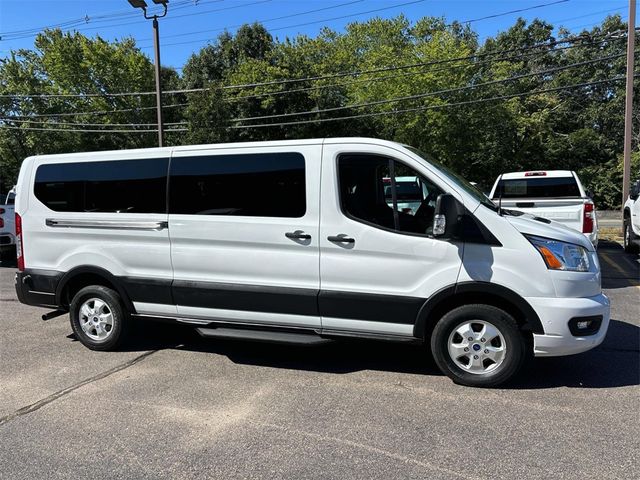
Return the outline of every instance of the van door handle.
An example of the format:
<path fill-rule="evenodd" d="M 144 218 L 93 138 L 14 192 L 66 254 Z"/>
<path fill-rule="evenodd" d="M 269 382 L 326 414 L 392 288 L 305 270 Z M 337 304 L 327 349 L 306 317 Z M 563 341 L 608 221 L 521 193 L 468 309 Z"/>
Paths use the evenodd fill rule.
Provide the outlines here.
<path fill-rule="evenodd" d="M 300 230 L 297 230 L 293 232 L 287 232 L 286 231 L 285 236 L 290 239 L 295 239 L 310 240 L 312 235 L 308 234 L 307 234 Z"/>
<path fill-rule="evenodd" d="M 332 242 L 341 243 L 355 243 L 355 239 L 353 238 L 348 237 L 343 234 L 339 234 L 341 235 L 333 236 L 328 236 L 327 239 Z"/>

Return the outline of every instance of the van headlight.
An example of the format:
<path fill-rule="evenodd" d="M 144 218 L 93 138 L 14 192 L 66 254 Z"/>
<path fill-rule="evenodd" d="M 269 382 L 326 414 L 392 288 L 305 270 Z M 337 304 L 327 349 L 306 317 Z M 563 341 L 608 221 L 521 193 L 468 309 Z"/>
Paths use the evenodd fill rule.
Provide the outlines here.
<path fill-rule="evenodd" d="M 589 271 L 590 264 L 588 252 L 586 249 L 578 245 L 561 241 L 534 236 L 524 235 L 539 252 L 549 269 L 558 270 L 584 272 Z"/>

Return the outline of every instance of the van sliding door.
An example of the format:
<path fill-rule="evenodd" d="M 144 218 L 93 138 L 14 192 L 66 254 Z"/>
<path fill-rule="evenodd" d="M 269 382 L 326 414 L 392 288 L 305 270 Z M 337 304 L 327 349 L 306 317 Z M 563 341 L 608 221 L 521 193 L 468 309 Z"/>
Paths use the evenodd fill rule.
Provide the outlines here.
<path fill-rule="evenodd" d="M 298 147 L 281 147 L 249 148 L 180 150 L 175 152 L 170 167 L 170 238 L 174 272 L 173 295 L 179 315 L 192 319 L 318 328 L 317 296 L 319 288 L 319 205 L 320 146 L 306 145 Z"/>

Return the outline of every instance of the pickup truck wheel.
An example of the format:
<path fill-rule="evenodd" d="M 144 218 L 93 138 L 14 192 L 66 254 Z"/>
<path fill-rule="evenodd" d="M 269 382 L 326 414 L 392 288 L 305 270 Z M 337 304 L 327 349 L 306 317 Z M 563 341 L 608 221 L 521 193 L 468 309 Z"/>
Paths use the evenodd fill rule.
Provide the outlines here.
<path fill-rule="evenodd" d="M 82 288 L 73 298 L 70 308 L 70 323 L 75 335 L 82 344 L 91 349 L 104 351 L 113 350 L 125 339 L 129 324 L 129 319 L 123 307 L 119 295 L 112 289 L 98 285 Z"/>
<path fill-rule="evenodd" d="M 466 386 L 485 387 L 496 386 L 509 380 L 520 370 L 526 358 L 526 342 L 513 317 L 503 310 L 489 305 L 476 304 L 458 307 L 444 315 L 435 326 L 431 339 L 431 346 L 436 363 L 443 373 L 450 377 L 455 382 Z"/>
<path fill-rule="evenodd" d="M 625 217 L 623 225 L 624 232 L 623 233 L 623 240 L 624 248 L 625 252 L 630 253 L 638 253 L 638 247 L 637 243 L 638 238 L 634 233 L 628 217 Z"/>

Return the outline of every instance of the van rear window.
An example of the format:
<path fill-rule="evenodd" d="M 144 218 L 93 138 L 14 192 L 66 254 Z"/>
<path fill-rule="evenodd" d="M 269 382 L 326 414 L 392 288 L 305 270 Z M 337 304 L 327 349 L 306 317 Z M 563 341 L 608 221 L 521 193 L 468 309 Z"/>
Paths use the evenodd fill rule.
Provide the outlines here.
<path fill-rule="evenodd" d="M 500 180 L 493 196 L 495 200 L 501 196 L 503 198 L 553 198 L 568 197 L 579 198 L 581 195 L 576 181 L 574 177 L 529 177 L 531 178 L 513 179 L 506 179 Z"/>
<path fill-rule="evenodd" d="M 36 198 L 53 211 L 64 212 L 166 213 L 166 193 L 168 158 L 149 159 L 47 164 L 39 166 L 36 172 L 34 191 Z"/>

